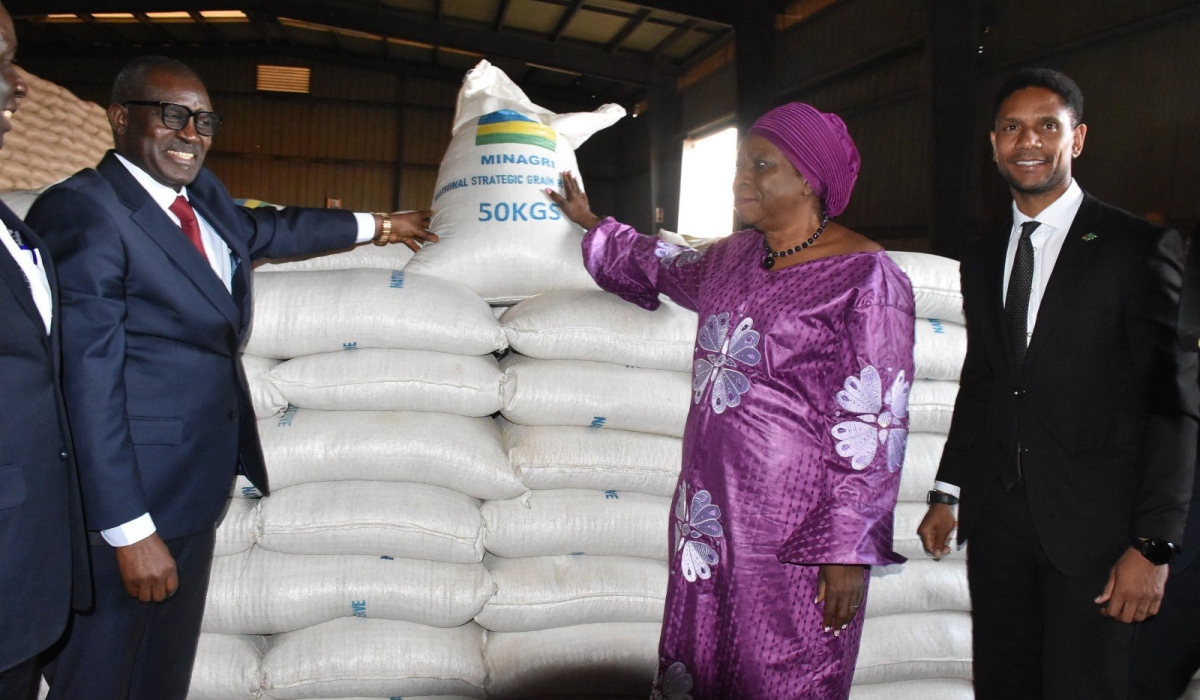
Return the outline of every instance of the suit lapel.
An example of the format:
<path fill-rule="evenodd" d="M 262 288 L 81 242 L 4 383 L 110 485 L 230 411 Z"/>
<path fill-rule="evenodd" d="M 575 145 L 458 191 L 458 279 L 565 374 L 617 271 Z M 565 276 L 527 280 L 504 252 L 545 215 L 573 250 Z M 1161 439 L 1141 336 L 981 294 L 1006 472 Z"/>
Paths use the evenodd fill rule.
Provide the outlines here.
<path fill-rule="evenodd" d="M 1085 194 L 1084 200 L 1072 223 L 1055 264 L 1040 304 L 1034 329 L 1024 361 L 1025 367 L 1035 362 L 1040 349 L 1045 345 L 1046 339 L 1061 326 L 1060 319 L 1078 304 L 1074 291 L 1086 274 L 1093 256 L 1103 243 L 1085 240 L 1085 236 L 1093 231 L 1099 221 L 1100 209 L 1097 200 Z"/>
<path fill-rule="evenodd" d="M 1002 358 L 1003 365 L 1015 374 L 1006 338 L 1004 311 L 1004 270 L 1010 233 L 1012 228 L 1011 219 L 993 233 L 985 243 L 986 247 L 980 260 L 981 270 L 979 295 L 985 319 L 979 326 L 987 332 L 986 341 L 994 350 L 996 355 Z"/>
<path fill-rule="evenodd" d="M 43 319 L 37 308 L 23 270 L 5 249 L 0 255 L 0 276 L 9 287 L 31 321 L 35 324 L 44 343 L 48 343 Z M 44 245 L 16 215 L 0 202 L 0 220 L 5 226 L 17 230 L 27 242 L 35 245 L 39 255 L 44 262 L 43 266 L 46 270 L 50 283 L 51 291 L 56 289 L 55 281 L 52 275 L 52 268 Z M 0 235 L 10 235 L 5 230 Z M 52 315 L 57 319 L 57 309 Z M 56 293 L 54 299 L 57 304 Z"/>
<path fill-rule="evenodd" d="M 131 219 L 172 261 L 183 275 L 227 320 L 235 330 L 239 327 L 240 314 L 223 282 L 216 276 L 208 262 L 182 233 L 180 229 L 120 162 L 111 153 L 96 168 L 112 185 L 123 202 L 131 211 Z"/>

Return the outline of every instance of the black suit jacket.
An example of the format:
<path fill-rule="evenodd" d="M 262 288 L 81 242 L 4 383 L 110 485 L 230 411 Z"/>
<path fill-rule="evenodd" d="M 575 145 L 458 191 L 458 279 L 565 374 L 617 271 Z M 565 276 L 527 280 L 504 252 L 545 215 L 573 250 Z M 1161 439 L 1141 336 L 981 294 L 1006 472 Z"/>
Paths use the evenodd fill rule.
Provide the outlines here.
<path fill-rule="evenodd" d="M 1027 499 L 1041 543 L 1054 566 L 1071 575 L 1114 564 L 1133 536 L 1181 541 L 1192 482 L 1200 404 L 1197 382 L 1197 358 L 1176 340 L 1176 323 L 1183 257 L 1181 237 L 1085 195 L 1047 285 L 1024 362 L 1016 369 L 1005 346 L 1002 283 L 1011 220 L 967 250 L 960 267 L 969 345 L 954 417 L 937 478 L 962 487 L 958 538 L 964 542 L 1002 492 L 1000 471 L 1015 458 L 1019 442 Z"/>
<path fill-rule="evenodd" d="M 1194 351 L 1200 349 L 1200 226 L 1198 226 L 1189 243 L 1179 310 L 1179 329 L 1180 341 L 1185 347 Z M 1171 566 L 1172 573 L 1181 572 L 1200 559 L 1200 478 L 1194 479 L 1190 510 L 1183 538 L 1181 554 Z"/>
<path fill-rule="evenodd" d="M 164 540 L 211 529 L 223 508 L 238 466 L 265 495 L 269 490 L 252 406 L 238 354 L 250 320 L 251 260 L 300 255 L 353 245 L 358 230 L 352 212 L 293 208 L 249 210 L 235 205 L 219 179 L 205 168 L 188 188 L 191 204 L 228 244 L 235 268 L 231 294 L 197 250 L 112 152 L 95 169 L 84 170 L 45 192 L 32 207 L 26 220 L 41 232 L 59 268 L 61 278 L 65 394 L 78 452 L 88 530 L 109 529 L 149 512 Z"/>
<path fill-rule="evenodd" d="M 48 336 L 20 267 L 6 251 L 0 251 L 0 387 L 0 670 L 7 669 L 49 647 L 64 630 L 71 605 L 84 610 L 90 603 L 90 578 L 77 475 L 59 380 L 59 311 L 54 268 L 43 243 L 12 211 L 0 203 L 0 218 L 7 227 L 18 230 L 29 244 L 35 245 L 44 263 L 54 298 L 52 329 Z"/>

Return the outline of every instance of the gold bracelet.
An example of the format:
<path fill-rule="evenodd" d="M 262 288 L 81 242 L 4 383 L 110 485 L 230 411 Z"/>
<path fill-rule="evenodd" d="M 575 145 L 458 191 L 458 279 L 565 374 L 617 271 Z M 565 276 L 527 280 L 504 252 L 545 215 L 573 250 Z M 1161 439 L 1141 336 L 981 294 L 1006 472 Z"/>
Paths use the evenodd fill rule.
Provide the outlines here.
<path fill-rule="evenodd" d="M 379 213 L 376 215 L 381 217 L 381 229 L 379 234 L 373 239 L 373 243 L 378 246 L 384 246 L 390 243 L 390 237 L 392 229 L 392 223 L 390 215 L 385 213 Z"/>

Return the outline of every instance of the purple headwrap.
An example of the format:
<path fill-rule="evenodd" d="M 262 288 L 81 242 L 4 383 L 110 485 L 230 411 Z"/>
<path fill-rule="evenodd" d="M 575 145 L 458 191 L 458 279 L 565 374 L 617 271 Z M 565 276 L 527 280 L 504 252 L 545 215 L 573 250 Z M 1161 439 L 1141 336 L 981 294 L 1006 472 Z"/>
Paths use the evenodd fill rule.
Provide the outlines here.
<path fill-rule="evenodd" d="M 840 214 L 847 206 L 860 169 L 860 155 L 843 121 L 835 114 L 821 112 L 806 103 L 792 102 L 773 109 L 759 118 L 747 133 L 760 135 L 781 151 L 813 188 L 823 203 L 827 215 L 832 217 Z"/>

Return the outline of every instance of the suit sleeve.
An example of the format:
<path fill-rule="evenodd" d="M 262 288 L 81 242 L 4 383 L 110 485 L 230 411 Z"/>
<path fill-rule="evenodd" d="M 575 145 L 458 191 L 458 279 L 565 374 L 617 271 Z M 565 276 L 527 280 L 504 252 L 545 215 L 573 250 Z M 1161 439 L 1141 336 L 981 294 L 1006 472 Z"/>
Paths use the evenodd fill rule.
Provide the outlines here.
<path fill-rule="evenodd" d="M 1128 306 L 1126 320 L 1134 378 L 1147 414 L 1140 464 L 1141 479 L 1130 531 L 1131 536 L 1164 539 L 1177 543 L 1181 541 L 1194 475 L 1200 391 L 1197 387 L 1197 355 L 1179 343 L 1177 335 L 1177 318 L 1182 276 L 1183 251 L 1181 237 L 1172 229 L 1144 234 L 1155 236 L 1155 241 L 1135 285 L 1133 303 Z"/>
<path fill-rule="evenodd" d="M 129 522 L 149 511 L 133 446 L 127 412 L 125 383 L 127 298 L 125 292 L 126 256 L 118 229 L 97 203 L 69 188 L 51 190 L 36 201 L 26 220 L 40 232 L 57 267 L 60 290 L 64 394 L 76 450 L 88 529 L 103 530 Z"/>
<path fill-rule="evenodd" d="M 936 477 L 937 481 L 961 487 L 969 480 L 968 473 L 977 466 L 977 448 L 983 435 L 995 373 L 980 337 L 980 321 L 971 297 L 971 275 L 975 267 L 968 258 L 963 262 L 961 287 L 963 291 L 967 333 L 967 351 L 960 377 L 960 387 L 957 396 L 950 430 Z"/>

